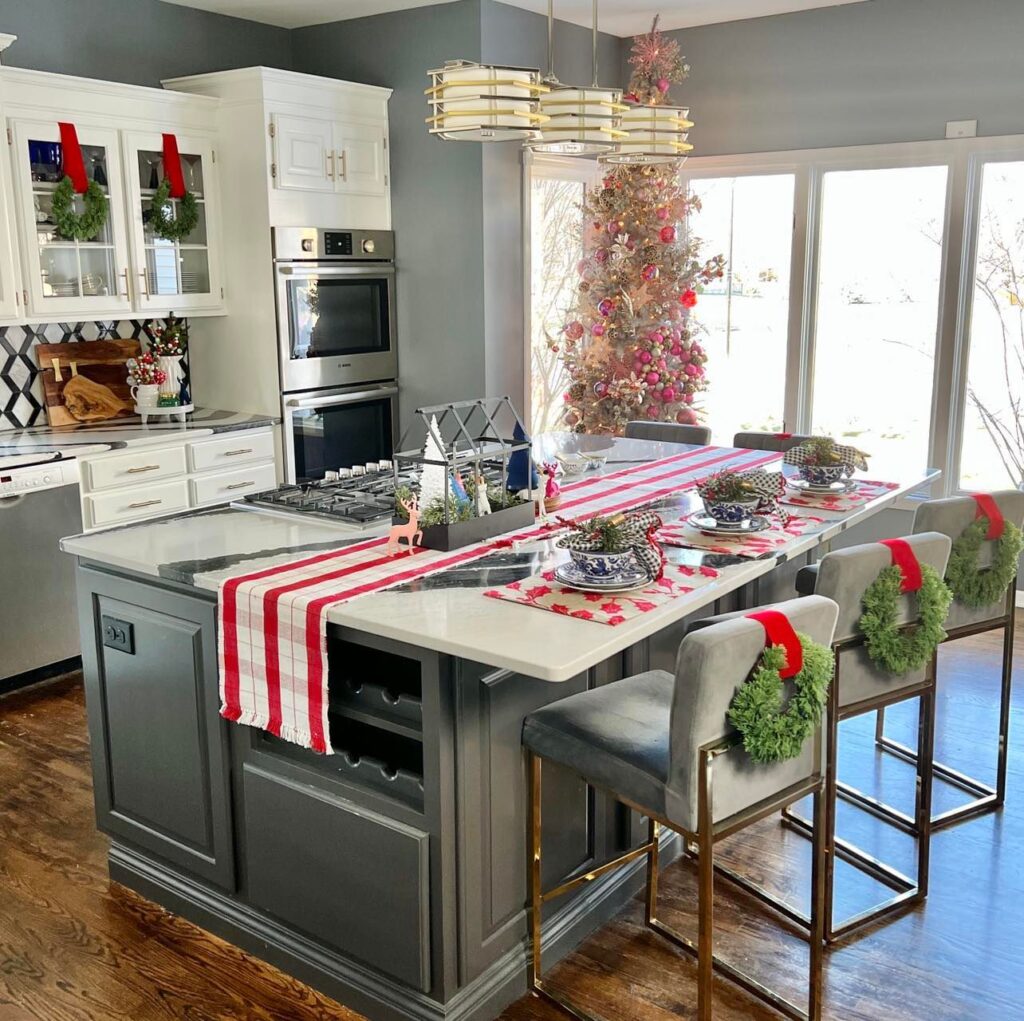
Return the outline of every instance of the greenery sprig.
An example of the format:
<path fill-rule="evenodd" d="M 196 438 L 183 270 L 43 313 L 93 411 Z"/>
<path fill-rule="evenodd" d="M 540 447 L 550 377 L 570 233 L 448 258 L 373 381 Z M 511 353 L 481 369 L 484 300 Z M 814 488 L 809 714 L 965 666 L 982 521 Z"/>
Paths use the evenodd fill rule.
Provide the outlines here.
<path fill-rule="evenodd" d="M 81 215 L 75 211 L 74 198 L 76 194 L 72 180 L 69 176 L 65 176 L 54 191 L 52 199 L 52 218 L 61 237 L 82 242 L 92 240 L 99 234 L 107 220 L 108 212 L 108 199 L 99 184 L 94 180 L 90 180 L 83 198 L 84 209 Z"/>
<path fill-rule="evenodd" d="M 957 600 L 968 608 L 979 608 L 992 605 L 1003 597 L 1017 572 L 1018 563 L 1024 543 L 1021 529 L 1012 522 L 1006 521 L 1003 534 L 996 543 L 991 566 L 987 569 L 980 569 L 977 564 L 978 556 L 990 524 L 988 517 L 981 517 L 968 526 L 953 543 L 946 573 L 947 582 Z"/>
<path fill-rule="evenodd" d="M 758 495 L 755 489 L 737 473 L 725 470 L 713 475 L 703 483 L 702 492 L 708 499 L 728 502 L 735 501 L 749 501 L 758 499 Z"/>
<path fill-rule="evenodd" d="M 194 195 L 188 191 L 178 200 L 177 216 L 171 217 L 167 212 L 170 207 L 170 181 L 164 178 L 155 191 L 149 206 L 148 222 L 155 234 L 162 239 L 182 242 L 194 229 L 198 221 L 198 207 Z"/>
<path fill-rule="evenodd" d="M 783 703 L 785 684 L 781 678 L 781 671 L 786 665 L 786 652 L 782 645 L 773 645 L 766 648 L 751 676 L 736 693 L 730 707 L 728 718 L 743 738 L 744 749 L 756 763 L 768 764 L 791 759 L 799 755 L 806 740 L 820 720 L 834 670 L 834 657 L 831 649 L 798 632 L 797 636 L 803 652 L 803 668 L 793 679 L 794 690 L 784 708 Z"/>
<path fill-rule="evenodd" d="M 902 571 L 896 564 L 884 568 L 864 593 L 863 602 L 864 611 L 858 625 L 866 640 L 866 649 L 871 659 L 885 670 L 897 675 L 903 675 L 926 664 L 947 635 L 943 627 L 953 595 L 935 569 L 926 564 L 921 564 L 922 587 L 916 592 L 920 624 L 902 630 L 898 620 L 898 607 L 902 592 Z"/>

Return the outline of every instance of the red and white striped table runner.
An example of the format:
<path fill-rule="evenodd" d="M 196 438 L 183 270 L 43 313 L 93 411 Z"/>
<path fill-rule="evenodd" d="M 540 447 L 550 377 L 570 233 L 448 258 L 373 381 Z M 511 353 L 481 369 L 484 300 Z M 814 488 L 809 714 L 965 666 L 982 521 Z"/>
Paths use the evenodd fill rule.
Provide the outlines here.
<path fill-rule="evenodd" d="M 326 634 L 328 610 L 342 603 L 482 558 L 508 545 L 510 539 L 524 540 L 544 535 L 543 525 L 448 552 L 420 549 L 391 556 L 385 555 L 385 535 L 223 580 L 218 590 L 218 647 L 222 717 L 259 728 L 305 747 L 329 753 Z M 558 514 L 577 518 L 623 511 L 696 485 L 702 479 L 725 468 L 750 469 L 778 459 L 778 453 L 703 447 L 652 462 L 565 485 Z"/>

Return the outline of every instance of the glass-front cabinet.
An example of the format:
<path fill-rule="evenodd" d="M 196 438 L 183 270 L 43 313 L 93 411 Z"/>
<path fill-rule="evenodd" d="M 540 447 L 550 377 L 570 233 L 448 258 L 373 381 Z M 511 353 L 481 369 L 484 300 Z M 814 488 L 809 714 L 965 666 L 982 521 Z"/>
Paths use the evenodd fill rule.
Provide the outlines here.
<path fill-rule="evenodd" d="M 28 313 L 45 321 L 67 316 L 110 316 L 128 313 L 131 307 L 129 246 L 125 227 L 124 198 L 117 130 L 76 125 L 87 180 L 96 184 L 108 202 L 105 222 L 96 217 L 95 229 L 85 226 L 89 219 L 83 196 L 74 195 L 70 212 L 78 216 L 83 226 L 78 230 L 62 229 L 54 209 L 55 194 L 64 176 L 64 159 L 57 122 L 14 121 L 11 138 L 16 154 L 14 168 L 20 200 L 22 223 L 21 235 Z"/>
<path fill-rule="evenodd" d="M 136 307 L 157 314 L 170 308 L 176 311 L 194 311 L 219 306 L 223 300 L 216 240 L 216 194 L 213 169 L 214 153 L 209 141 L 184 135 L 176 136 L 184 187 L 189 198 L 168 198 L 161 209 L 154 209 L 153 200 L 160 183 L 169 176 L 164 161 L 162 133 L 125 133 L 123 137 L 125 163 L 128 179 L 129 223 L 135 260 L 133 267 L 133 287 L 137 288 Z M 194 224 L 186 231 L 183 221 L 194 219 Z"/>

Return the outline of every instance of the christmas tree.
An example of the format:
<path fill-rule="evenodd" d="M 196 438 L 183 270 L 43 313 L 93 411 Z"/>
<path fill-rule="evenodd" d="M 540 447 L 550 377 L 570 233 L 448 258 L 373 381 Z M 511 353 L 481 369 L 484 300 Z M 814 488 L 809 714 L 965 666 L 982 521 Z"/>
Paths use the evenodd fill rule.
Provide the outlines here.
<path fill-rule="evenodd" d="M 588 193 L 584 206 L 584 258 L 580 261 L 578 299 L 562 335 L 561 350 L 571 382 L 565 396 L 565 424 L 580 432 L 621 434 L 628 421 L 640 418 L 692 424 L 699 420 L 695 397 L 706 388 L 705 351 L 695 339 L 689 317 L 703 285 L 723 276 L 724 258 L 699 259 L 699 242 L 682 229 L 700 202 L 688 196 L 678 182 L 676 164 L 616 166 L 606 174 L 600 187 Z"/>
<path fill-rule="evenodd" d="M 678 44 L 675 40 L 666 37 L 658 28 L 659 16 L 655 16 L 649 33 L 634 37 L 629 62 L 633 69 L 629 85 L 624 98 L 628 101 L 645 105 L 658 105 L 665 102 L 671 85 L 682 81 L 688 76 L 689 68 L 683 61 Z"/>
<path fill-rule="evenodd" d="M 446 466 L 447 460 L 438 440 L 440 433 L 436 416 L 432 416 L 424 447 L 423 458 L 434 463 L 424 464 L 420 472 L 419 485 L 419 499 L 421 509 L 425 511 L 429 508 L 433 511 L 439 504 L 443 511 L 446 492 L 449 487 L 449 478 Z"/>

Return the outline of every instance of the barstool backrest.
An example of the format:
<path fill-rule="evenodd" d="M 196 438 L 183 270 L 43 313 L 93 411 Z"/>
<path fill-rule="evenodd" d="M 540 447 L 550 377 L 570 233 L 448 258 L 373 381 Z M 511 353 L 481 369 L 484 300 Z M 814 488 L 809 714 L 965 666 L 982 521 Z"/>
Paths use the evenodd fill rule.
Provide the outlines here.
<path fill-rule="evenodd" d="M 709 427 L 665 422 L 653 422 L 638 420 L 627 422 L 625 429 L 625 437 L 628 438 L 685 444 L 706 445 L 710 443 L 711 431 Z"/>
<path fill-rule="evenodd" d="M 835 550 L 825 555 L 820 561 L 815 593 L 835 600 L 839 605 L 839 617 L 836 629 L 836 642 L 856 637 L 861 634 L 858 625 L 863 612 L 862 600 L 865 592 L 876 579 L 881 571 L 892 564 L 892 556 L 888 547 L 876 542 Z M 905 537 L 919 562 L 933 567 L 941 577 L 945 571 L 951 545 L 948 537 L 934 531 Z M 898 623 L 913 622 L 917 617 L 917 600 L 911 595 L 905 595 L 899 600 Z"/>
<path fill-rule="evenodd" d="M 745 616 L 737 616 L 686 634 L 679 647 L 670 728 L 670 795 L 675 803 L 672 817 L 696 827 L 699 750 L 734 733 L 727 716 L 736 691 L 748 678 L 765 648 L 765 632 L 762 624 Z M 740 746 L 714 760 L 713 817 L 718 822 L 773 796 L 812 775 L 821 765 L 814 753 L 822 744 L 808 739 L 800 756 L 775 765 L 754 764 Z M 786 615 L 796 631 L 823 645 L 831 645 L 839 608 L 831 599 L 812 596 L 774 604 L 770 607 Z"/>
<path fill-rule="evenodd" d="M 941 532 L 955 541 L 975 519 L 977 504 L 970 496 L 959 496 L 942 499 L 930 500 L 920 505 L 915 514 L 913 529 L 914 533 L 927 532 Z M 946 623 L 950 627 L 979 623 L 1003 613 L 1003 601 L 999 600 L 994 606 L 970 609 L 954 600 Z M 1024 526 L 1024 493 L 1016 490 L 1004 490 L 991 494 L 1005 519 L 1020 527 Z M 978 555 L 978 567 L 983 568 L 990 567 L 996 541 L 984 540 Z"/>
<path fill-rule="evenodd" d="M 732 445 L 737 448 L 771 451 L 785 452 L 810 438 L 809 435 L 792 434 L 788 435 L 761 431 L 742 431 L 735 434 Z"/>

